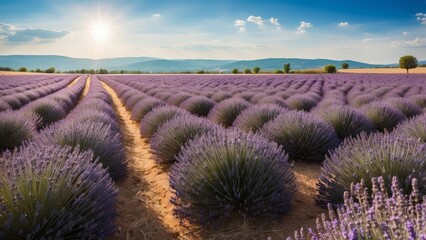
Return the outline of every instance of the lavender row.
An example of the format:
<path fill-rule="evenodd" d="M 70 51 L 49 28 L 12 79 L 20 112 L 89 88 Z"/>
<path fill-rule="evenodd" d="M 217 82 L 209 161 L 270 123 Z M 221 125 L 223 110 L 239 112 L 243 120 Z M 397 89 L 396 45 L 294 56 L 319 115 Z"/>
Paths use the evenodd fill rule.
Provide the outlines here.
<path fill-rule="evenodd" d="M 222 125 L 201 117 L 193 115 L 189 112 L 174 106 L 165 106 L 161 105 L 154 108 L 144 115 L 141 122 L 141 136 L 149 136 L 151 151 L 159 164 L 174 164 L 170 173 L 170 185 L 176 195 L 170 200 L 175 206 L 174 213 L 176 217 L 182 220 L 186 219 L 193 223 L 207 225 L 229 217 L 236 212 L 244 215 L 271 218 L 277 218 L 289 211 L 295 190 L 294 177 L 287 155 L 283 149 L 277 145 L 258 135 L 237 131 L 226 130 Z M 126 97 L 130 93 L 139 94 L 135 90 L 112 80 L 106 80 L 117 92 L 125 106 L 129 106 L 129 99 L 136 95 Z M 151 104 L 140 97 L 135 97 L 142 103 Z M 231 101 L 230 110 L 234 106 Z"/>
<path fill-rule="evenodd" d="M 198 88 L 198 93 L 188 91 L 172 94 L 155 89 L 146 78 L 143 84 L 117 79 L 106 80 L 118 91 L 123 102 L 129 109 L 138 105 L 145 107 L 141 123 L 141 134 L 149 138 L 156 159 L 161 163 L 178 162 L 172 167 L 171 184 L 177 195 L 172 201 L 176 206 L 175 213 L 177 217 L 203 224 L 229 216 L 234 210 L 245 215 L 257 215 L 253 211 L 247 211 L 227 202 L 221 202 L 221 197 L 237 202 L 234 197 L 241 196 L 238 187 L 234 189 L 235 183 L 246 183 L 238 171 L 247 163 L 235 166 L 231 160 L 239 159 L 238 155 L 225 161 L 233 152 L 232 142 L 244 139 L 246 135 L 235 137 L 228 143 L 224 144 L 214 140 L 218 135 L 220 140 L 228 138 L 215 132 L 221 132 L 232 135 L 235 130 L 224 130 L 223 127 L 238 127 L 247 132 L 254 131 L 264 136 L 255 135 L 260 139 L 268 138 L 278 143 L 291 159 L 309 159 L 317 161 L 325 160 L 318 187 L 317 203 L 322 205 L 343 203 L 344 192 L 349 190 L 352 183 L 364 179 L 368 187 L 372 187 L 368 181 L 373 177 L 383 177 L 383 187 L 390 190 L 393 178 L 400 182 L 403 193 L 410 194 L 413 188 L 412 183 L 414 178 L 423 181 L 424 155 L 424 143 L 416 141 L 416 137 L 424 141 L 426 128 L 422 105 L 410 99 L 411 94 L 424 97 L 423 87 L 424 81 L 418 76 L 401 80 L 399 76 L 389 75 L 388 79 L 395 79 L 396 83 L 387 83 L 383 80 L 373 79 L 383 75 L 361 75 L 360 79 L 350 79 L 351 75 L 346 75 L 347 79 L 342 83 L 320 76 L 322 98 L 316 93 L 303 92 L 317 104 L 302 104 L 303 108 L 309 108 L 310 113 L 297 111 L 288 108 L 288 102 L 275 101 L 273 105 L 252 104 L 252 96 L 248 97 L 244 92 L 238 93 L 241 98 L 235 98 L 233 93 L 220 93 L 225 98 L 218 103 L 211 99 L 213 95 L 202 93 L 202 87 Z M 183 102 L 195 97 L 212 110 L 204 115 L 195 110 L 187 110 L 197 116 L 205 116 L 216 121 L 221 126 L 198 132 L 198 126 L 209 126 L 210 122 L 190 115 L 186 112 L 167 103 L 178 102 L 180 107 Z M 358 108 L 347 104 L 364 93 L 374 96 L 372 102 L 367 101 Z M 312 87 L 308 83 L 296 79 L 285 85 L 296 89 Z M 278 94 L 288 97 L 301 96 L 284 90 Z M 423 183 L 414 190 L 424 194 Z M 373 132 L 388 132 L 395 129 L 394 134 L 382 133 L 366 134 Z M 156 107 L 150 104 L 160 100 L 164 101 Z M 219 179 L 222 175 L 228 177 L 229 183 Z M 195 177 L 211 173 L 211 177 L 205 178 Z M 220 212 L 215 206 L 221 209 L 229 209 L 229 212 Z M 207 159 L 218 158 L 207 164 Z M 204 204 L 217 201 L 216 205 Z M 277 81 L 268 82 L 277 86 Z M 143 99 L 152 99 L 145 104 Z M 244 176 L 259 176 L 255 173 Z M 291 193 L 286 198 L 291 202 Z M 226 193 L 220 193 L 222 189 L 227 189 Z M 162 80 L 157 75 L 154 80 Z M 287 186 L 291 186 L 291 181 L 287 181 Z M 189 83 L 185 88 L 193 87 Z M 203 141 L 210 143 L 204 146 Z M 209 82 L 202 86 L 210 86 Z M 211 195 L 215 200 L 207 198 Z M 249 188 L 254 185 L 246 184 Z M 191 81 L 183 80 L 179 83 Z M 371 86 L 374 90 L 369 92 Z"/>
<path fill-rule="evenodd" d="M 63 118 L 76 106 L 85 85 L 85 77 L 82 77 L 76 84 L 68 88 L 64 88 L 48 96 L 35 100 L 18 110 L 14 111 L 6 111 L 0 113 L 0 134 L 1 136 L 0 151 L 7 149 L 12 149 L 21 145 L 24 140 L 30 140 L 36 135 L 37 131 L 50 124 Z"/>
<path fill-rule="evenodd" d="M 34 100 L 38 99 L 53 93 L 67 86 L 70 82 L 76 78 L 75 76 L 66 76 L 59 78 L 54 78 L 43 81 L 39 83 L 31 84 L 26 85 L 18 88 L 13 89 L 9 89 L 3 92 L 0 98 L 0 111 L 11 110 L 15 110 L 20 108 Z"/>
<path fill-rule="evenodd" d="M 114 140 L 119 133 L 113 109 L 108 103 L 111 99 L 96 79 L 93 79 L 88 94 L 66 118 L 45 128 L 31 140 L 12 153 L 6 150 L 0 157 L 0 178 L 3 182 L 0 186 L 0 207 L 2 211 L 0 218 L 0 239 L 106 239 L 114 233 L 115 228 L 114 223 L 116 215 L 115 209 L 116 189 L 111 178 L 111 170 L 115 166 L 106 166 L 102 153 L 109 155 L 115 151 L 122 151 L 123 145 L 114 148 Z M 69 89 L 84 87 L 86 81 L 80 81 Z M 65 88 L 60 97 L 67 98 Z M 108 146 L 100 146 L 104 143 Z"/>
<path fill-rule="evenodd" d="M 31 89 L 31 87 L 38 86 L 43 86 L 50 82 L 51 83 L 59 81 L 63 78 L 67 78 L 69 76 L 61 75 L 6 75 L 2 75 L 0 78 L 0 96 L 3 96 L 8 93 L 20 92 Z"/>
<path fill-rule="evenodd" d="M 91 150 L 94 154 L 95 158 L 99 158 L 99 162 L 107 169 L 110 175 L 115 181 L 124 178 L 127 172 L 127 167 L 124 152 L 124 146 L 121 139 L 121 135 L 116 114 L 111 105 L 111 97 L 105 90 L 96 76 L 92 76 L 90 82 L 90 86 L 87 94 L 77 106 L 67 117 L 44 129 L 35 137 L 35 141 L 45 144 L 57 144 L 63 146 L 67 146 L 78 147 L 83 150 Z"/>

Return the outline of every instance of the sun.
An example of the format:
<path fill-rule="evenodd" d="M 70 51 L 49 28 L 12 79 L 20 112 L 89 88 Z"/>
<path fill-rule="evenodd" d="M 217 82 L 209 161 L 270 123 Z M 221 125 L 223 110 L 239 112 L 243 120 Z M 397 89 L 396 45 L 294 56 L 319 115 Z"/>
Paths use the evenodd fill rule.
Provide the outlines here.
<path fill-rule="evenodd" d="M 100 21 L 96 21 L 98 22 L 93 22 L 91 26 L 91 36 L 94 41 L 99 44 L 107 43 L 111 36 L 111 27 L 106 22 Z"/>

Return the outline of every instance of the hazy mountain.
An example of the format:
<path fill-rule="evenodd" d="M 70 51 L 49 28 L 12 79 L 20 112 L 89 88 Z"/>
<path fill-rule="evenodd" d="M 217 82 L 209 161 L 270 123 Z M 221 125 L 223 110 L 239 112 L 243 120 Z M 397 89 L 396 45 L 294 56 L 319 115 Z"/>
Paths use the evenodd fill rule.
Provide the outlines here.
<path fill-rule="evenodd" d="M 340 68 L 342 63 L 348 63 L 351 68 L 368 68 L 378 66 L 385 66 L 383 65 L 378 65 L 370 64 L 348 60 L 341 60 L 319 59 L 310 59 L 288 58 L 267 58 L 269 59 L 264 59 L 241 61 L 237 61 L 223 66 L 223 68 L 230 69 L 236 68 L 240 69 L 251 68 L 258 66 L 262 68 L 267 70 L 282 69 L 284 64 L 290 63 L 291 69 L 317 69 L 329 64 L 332 64 L 339 68 Z"/>
<path fill-rule="evenodd" d="M 133 57 L 111 58 L 95 60 L 91 59 L 83 58 L 73 58 L 64 56 L 50 55 L 11 55 L 7 56 L 0 56 L 0 66 L 5 67 L 10 67 L 16 69 L 21 67 L 25 67 L 28 69 L 46 69 L 53 66 L 58 70 L 64 71 L 81 69 L 105 68 L 110 69 L 114 67 L 114 66 L 118 66 L 130 64 L 137 62 L 141 62 L 150 60 L 154 60 L 156 58 L 144 57 Z"/>
<path fill-rule="evenodd" d="M 10 67 L 16 69 L 23 67 L 30 69 L 46 69 L 52 66 L 58 70 L 63 71 L 82 69 L 93 69 L 104 68 L 110 70 L 125 70 L 155 72 L 175 72 L 203 70 L 210 71 L 229 71 L 235 68 L 242 70 L 246 68 L 252 68 L 257 66 L 264 70 L 271 70 L 282 69 L 284 64 L 291 63 L 291 70 L 304 69 L 314 69 L 321 68 L 325 65 L 332 64 L 340 68 L 342 63 L 348 63 L 351 68 L 366 68 L 375 67 L 394 66 L 397 64 L 378 65 L 380 64 L 371 64 L 349 60 L 311 59 L 289 58 L 271 58 L 252 60 L 220 60 L 198 59 L 161 59 L 149 57 L 128 57 L 100 59 L 96 60 L 85 58 L 75 58 L 53 55 L 11 55 L 7 56 L 0 56 L 0 67 Z M 419 64 L 425 64 L 426 61 L 419 61 Z"/>

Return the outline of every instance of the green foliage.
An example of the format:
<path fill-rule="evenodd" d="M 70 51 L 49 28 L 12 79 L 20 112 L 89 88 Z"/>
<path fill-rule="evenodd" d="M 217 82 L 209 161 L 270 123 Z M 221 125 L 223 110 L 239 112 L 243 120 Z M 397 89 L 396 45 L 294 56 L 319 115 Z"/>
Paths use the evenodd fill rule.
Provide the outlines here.
<path fill-rule="evenodd" d="M 281 70 L 275 70 L 274 73 L 277 74 L 282 74 L 285 72 Z"/>
<path fill-rule="evenodd" d="M 324 71 L 327 73 L 336 73 L 337 70 L 335 66 L 331 64 L 324 66 Z"/>
<path fill-rule="evenodd" d="M 102 69 L 102 68 L 98 70 L 98 74 L 108 74 L 108 70 L 104 69 Z"/>
<path fill-rule="evenodd" d="M 45 73 L 55 73 L 55 68 L 53 67 L 51 67 L 47 69 L 46 68 Z"/>
<path fill-rule="evenodd" d="M 260 72 L 260 67 L 254 67 L 252 71 L 252 72 L 256 74 Z"/>
<path fill-rule="evenodd" d="M 251 74 L 252 73 L 250 69 L 244 69 L 244 73 L 247 74 Z"/>
<path fill-rule="evenodd" d="M 349 68 L 349 64 L 347 63 L 342 63 L 341 65 L 343 69 L 348 69 Z"/>
<path fill-rule="evenodd" d="M 8 67 L 0 67 L 0 71 L 14 71 L 12 68 Z"/>
<path fill-rule="evenodd" d="M 407 56 L 402 56 L 399 61 L 399 67 L 405 69 L 406 69 L 408 75 L 410 69 L 416 68 L 418 66 L 418 62 L 417 58 L 411 55 L 405 55 Z"/>
<path fill-rule="evenodd" d="M 21 67 L 17 70 L 20 72 L 27 72 L 27 68 L 25 67 Z"/>
<path fill-rule="evenodd" d="M 205 73 L 204 70 L 201 70 L 197 71 L 197 74 L 204 74 Z"/>
<path fill-rule="evenodd" d="M 288 64 L 284 64 L 284 71 L 285 73 L 289 73 L 291 68 L 290 67 L 290 63 L 286 63 Z"/>
<path fill-rule="evenodd" d="M 232 71 L 233 74 L 238 74 L 239 73 L 239 69 L 238 68 L 234 68 Z"/>
<path fill-rule="evenodd" d="M 44 72 L 40 69 L 38 68 L 34 71 L 38 73 Z"/>

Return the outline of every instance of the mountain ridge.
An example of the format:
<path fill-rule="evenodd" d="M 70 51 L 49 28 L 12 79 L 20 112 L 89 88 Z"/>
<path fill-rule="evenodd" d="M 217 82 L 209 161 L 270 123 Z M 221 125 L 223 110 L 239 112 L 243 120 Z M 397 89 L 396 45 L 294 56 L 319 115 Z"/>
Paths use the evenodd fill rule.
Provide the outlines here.
<path fill-rule="evenodd" d="M 336 60 L 319 58 L 315 59 L 293 58 L 268 58 L 249 60 L 226 60 L 204 59 L 166 59 L 151 57 L 123 57 L 98 59 L 80 58 L 76 58 L 58 55 L 0 55 L 0 67 L 10 67 L 16 69 L 23 67 L 30 69 L 46 69 L 53 66 L 60 71 L 66 71 L 82 69 L 96 69 L 103 68 L 109 70 L 144 71 L 145 72 L 172 72 L 195 71 L 201 70 L 208 71 L 230 71 L 234 68 L 241 70 L 248 68 L 252 68 L 257 66 L 264 70 L 271 70 L 282 69 L 284 64 L 290 63 L 291 69 L 295 70 L 304 69 L 314 69 L 321 68 L 325 65 L 332 64 L 340 69 L 342 63 L 348 63 L 350 68 L 362 68 L 385 67 L 397 66 L 397 64 L 372 64 L 350 60 Z M 419 61 L 419 64 L 424 64 L 426 61 Z"/>

